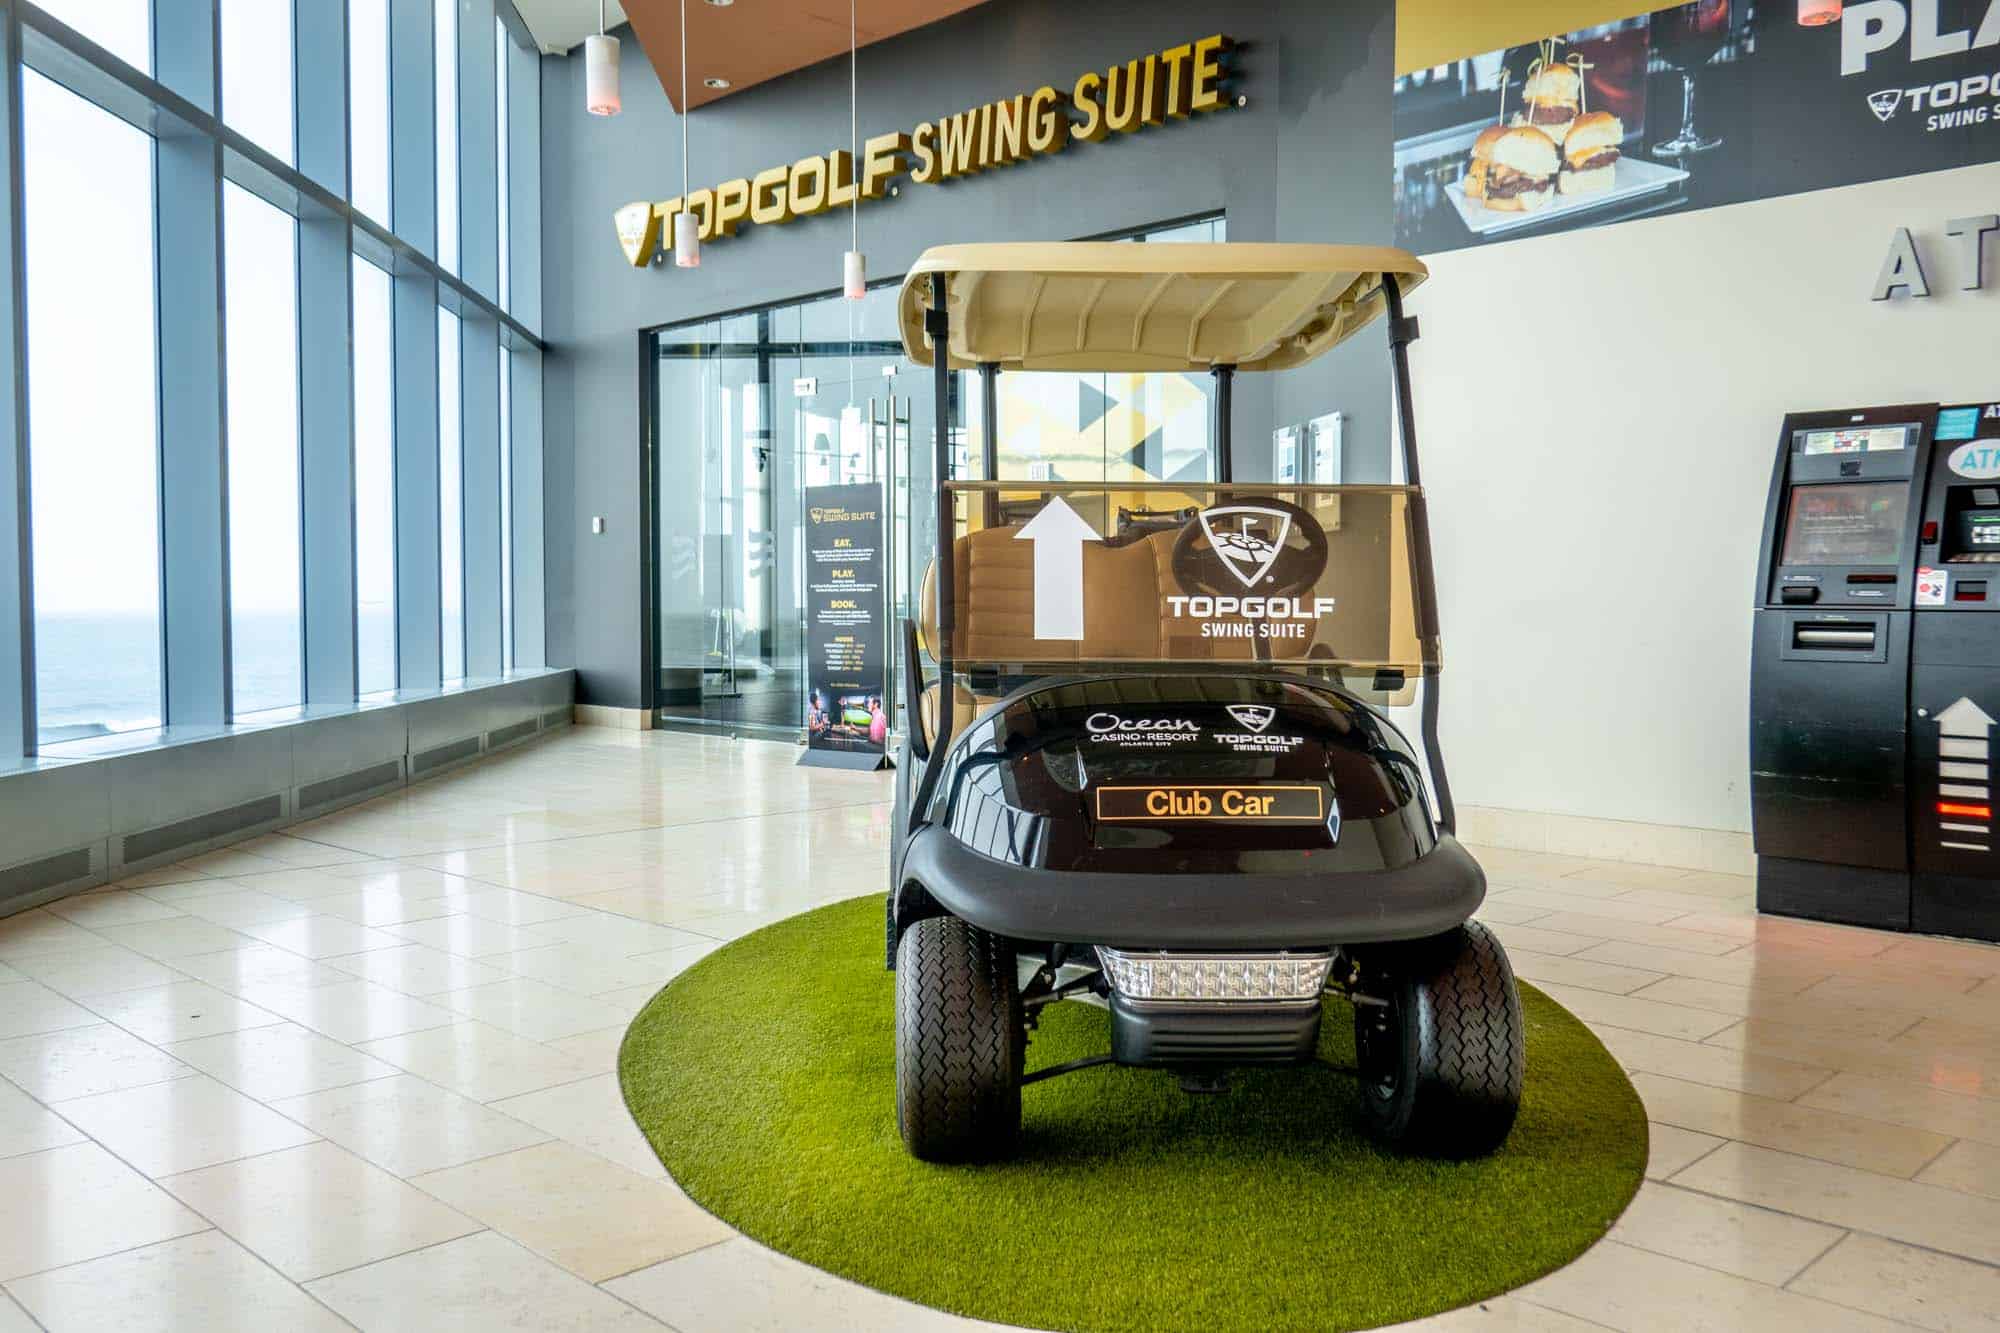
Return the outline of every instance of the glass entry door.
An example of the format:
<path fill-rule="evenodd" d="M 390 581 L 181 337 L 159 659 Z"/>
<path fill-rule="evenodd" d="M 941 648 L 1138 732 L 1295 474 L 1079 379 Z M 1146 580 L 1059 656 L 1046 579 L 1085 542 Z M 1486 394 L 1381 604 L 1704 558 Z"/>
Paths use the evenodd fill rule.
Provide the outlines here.
<path fill-rule="evenodd" d="M 655 710 L 658 721 L 703 723 L 746 733 L 796 737 L 803 729 L 805 636 L 804 487 L 845 482 L 875 482 L 908 496 L 908 464 L 891 456 L 894 440 L 908 453 L 912 406 L 907 388 L 915 385 L 894 330 L 894 289 L 883 289 L 857 305 L 836 299 L 760 311 L 661 331 L 653 336 L 656 566 Z M 891 595 L 909 603 L 901 526 L 891 525 Z"/>

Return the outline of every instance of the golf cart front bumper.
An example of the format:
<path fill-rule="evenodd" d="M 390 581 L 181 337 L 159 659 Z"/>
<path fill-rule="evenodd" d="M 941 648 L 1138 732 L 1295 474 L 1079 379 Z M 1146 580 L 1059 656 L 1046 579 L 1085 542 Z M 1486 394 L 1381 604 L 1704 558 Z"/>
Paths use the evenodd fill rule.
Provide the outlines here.
<path fill-rule="evenodd" d="M 1420 939 L 1443 933 L 1468 920 L 1483 901 L 1486 880 L 1479 866 L 1452 836 L 1442 833 L 1426 855 L 1392 870 L 1303 873 L 1151 874 L 1048 871 L 993 859 L 971 850 L 945 829 L 930 825 L 910 836 L 901 883 L 919 886 L 947 911 L 994 934 L 1018 940 L 1051 941 L 1141 949 L 1255 950 L 1316 948 Z"/>

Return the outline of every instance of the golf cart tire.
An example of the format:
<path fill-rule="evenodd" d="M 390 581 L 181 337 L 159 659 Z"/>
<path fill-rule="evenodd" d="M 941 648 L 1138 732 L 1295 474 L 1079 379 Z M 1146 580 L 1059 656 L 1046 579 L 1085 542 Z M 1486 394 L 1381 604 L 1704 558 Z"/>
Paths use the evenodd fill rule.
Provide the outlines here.
<path fill-rule="evenodd" d="M 1377 1047 L 1392 1064 L 1388 1080 L 1373 1079 L 1368 1061 L 1363 1061 L 1360 1096 L 1368 1131 L 1389 1146 L 1451 1158 L 1472 1158 L 1495 1151 L 1507 1138 L 1518 1112 L 1525 1068 L 1524 1022 L 1514 977 L 1502 945 L 1483 924 L 1472 922 L 1406 951 L 1397 950 L 1372 987 L 1387 992 L 1388 1010 L 1356 1006 L 1357 1052 L 1365 1045 L 1364 1025 L 1386 1021 L 1389 1041 Z"/>
<path fill-rule="evenodd" d="M 897 1126 L 911 1154 L 928 1162 L 962 1162 L 1004 1156 L 1012 1149 L 1019 1133 L 1025 1037 L 1014 948 L 1009 943 L 958 918 L 939 915 L 921 920 L 906 928 L 899 945 L 896 977 Z"/>

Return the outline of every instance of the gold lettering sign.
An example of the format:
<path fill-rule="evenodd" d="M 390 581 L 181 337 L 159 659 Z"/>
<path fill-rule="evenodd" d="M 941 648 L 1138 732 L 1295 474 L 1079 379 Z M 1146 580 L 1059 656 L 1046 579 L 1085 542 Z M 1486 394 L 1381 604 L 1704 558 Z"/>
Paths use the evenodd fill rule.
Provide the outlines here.
<path fill-rule="evenodd" d="M 645 267 L 672 246 L 672 218 L 684 209 L 695 214 L 701 241 L 736 235 L 741 225 L 776 225 L 886 197 L 895 176 L 907 173 L 912 184 L 936 184 L 1062 152 L 1072 142 L 1094 143 L 1235 105 L 1224 93 L 1225 58 L 1233 44 L 1220 34 L 1078 76 L 1067 93 L 1050 85 L 864 141 L 859 160 L 842 148 L 657 202 L 634 202 L 615 211 L 614 219 L 621 248 L 632 266 Z"/>

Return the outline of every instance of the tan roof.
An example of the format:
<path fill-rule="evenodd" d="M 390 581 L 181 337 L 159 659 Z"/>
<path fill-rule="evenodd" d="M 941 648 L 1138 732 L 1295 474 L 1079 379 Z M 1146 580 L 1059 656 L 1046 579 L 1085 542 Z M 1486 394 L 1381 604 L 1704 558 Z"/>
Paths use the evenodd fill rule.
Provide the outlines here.
<path fill-rule="evenodd" d="M 1008 370 L 1182 371 L 1232 365 L 1243 370 L 1279 370 L 1308 362 L 1373 321 L 1386 307 L 1381 275 L 1396 274 L 1405 292 L 1428 276 L 1422 261 L 1395 248 L 1273 243 L 1163 243 L 1073 242 L 948 245 L 927 250 L 905 278 L 900 296 L 899 320 L 906 353 L 920 365 L 932 364 L 923 322 L 933 272 L 948 274 L 951 365 L 967 368 L 991 361 Z"/>

